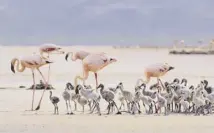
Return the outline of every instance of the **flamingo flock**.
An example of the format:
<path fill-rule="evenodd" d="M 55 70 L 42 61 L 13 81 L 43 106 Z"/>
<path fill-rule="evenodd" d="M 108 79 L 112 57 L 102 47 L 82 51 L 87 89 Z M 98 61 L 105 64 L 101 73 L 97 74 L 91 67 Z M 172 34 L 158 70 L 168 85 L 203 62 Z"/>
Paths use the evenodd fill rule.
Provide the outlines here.
<path fill-rule="evenodd" d="M 68 61 L 70 56 L 72 61 L 81 60 L 82 64 L 82 74 L 74 76 L 74 84 L 70 83 L 67 83 L 65 89 L 62 93 L 62 96 L 65 101 L 68 115 L 73 115 L 77 108 L 77 103 L 82 107 L 82 111 L 84 114 L 85 108 L 88 104 L 90 113 L 97 111 L 98 115 L 101 115 L 101 107 L 100 101 L 103 99 L 107 104 L 108 115 L 112 113 L 116 110 L 116 114 L 128 113 L 133 114 L 141 114 L 143 110 L 147 114 L 158 114 L 162 113 L 167 116 L 171 113 L 179 113 L 201 115 L 212 114 L 212 104 L 214 101 L 214 95 L 213 88 L 208 86 L 208 80 L 202 80 L 197 86 L 189 85 L 188 87 L 187 79 L 181 79 L 176 78 L 172 81 L 166 82 L 163 83 L 160 78 L 176 68 L 166 63 L 158 63 L 147 66 L 144 70 L 144 75 L 145 79 L 141 78 L 137 80 L 137 84 L 133 87 L 133 91 L 127 91 L 123 82 L 116 83 L 118 84 L 114 87 L 105 87 L 106 85 L 98 82 L 98 72 L 110 64 L 117 62 L 117 59 L 112 57 L 107 56 L 107 54 L 102 52 L 98 53 L 92 53 L 84 51 L 75 51 L 71 52 L 67 52 L 65 56 L 65 60 Z M 39 54 L 35 54 L 27 56 L 23 56 L 22 58 L 13 58 L 11 61 L 11 70 L 13 73 L 18 72 L 23 72 L 26 68 L 31 69 L 33 81 L 33 94 L 32 98 L 31 111 L 39 110 L 40 108 L 43 97 L 48 85 L 50 74 L 50 64 L 54 62 L 50 58 L 50 54 L 63 54 L 65 53 L 60 46 L 53 44 L 44 44 L 39 47 Z M 37 107 L 34 109 L 35 80 L 35 70 L 39 72 L 43 79 L 46 85 L 43 91 Z M 54 106 L 54 114 L 59 114 L 58 105 L 60 98 L 52 95 L 52 90 L 49 98 Z M 88 78 L 89 72 L 93 72 L 95 77 L 96 87 L 94 88 L 85 82 Z M 49 64 L 48 75 L 47 80 L 40 70 L 41 67 Z M 157 83 L 150 86 L 148 84 L 152 78 L 157 78 Z M 75 102 L 75 110 L 72 110 L 71 102 Z M 78 83 L 78 80 L 81 80 L 83 84 Z M 144 107 L 142 109 L 141 103 Z M 47 53 L 47 56 L 43 55 Z M 119 101 L 120 108 L 118 105 Z"/>

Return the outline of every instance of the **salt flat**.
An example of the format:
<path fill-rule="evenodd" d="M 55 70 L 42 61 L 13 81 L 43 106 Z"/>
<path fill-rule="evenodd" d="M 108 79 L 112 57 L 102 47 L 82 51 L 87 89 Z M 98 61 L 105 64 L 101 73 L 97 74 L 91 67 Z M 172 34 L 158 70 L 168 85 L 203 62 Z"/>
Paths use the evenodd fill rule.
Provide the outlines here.
<path fill-rule="evenodd" d="M 0 52 L 0 87 L 5 89 L 0 89 L 0 132 L 9 133 L 23 132 L 30 133 L 41 133 L 50 132 L 57 133 L 61 132 L 64 133 L 68 132 L 81 133 L 85 132 L 90 133 L 108 132 L 117 133 L 145 133 L 186 133 L 213 132 L 214 129 L 213 116 L 190 116 L 170 114 L 169 116 L 146 115 L 143 113 L 140 115 L 134 115 L 124 114 L 120 116 L 115 115 L 105 116 L 107 115 L 97 116 L 97 114 L 89 115 L 87 110 L 85 114 L 81 114 L 80 110 L 71 116 L 65 115 L 66 111 L 65 103 L 61 95 L 68 81 L 73 83 L 74 76 L 79 73 L 81 73 L 81 61 L 73 62 L 66 62 L 63 55 L 54 55 L 50 57 L 55 61 L 51 67 L 51 76 L 50 83 L 57 89 L 53 91 L 53 95 L 60 97 L 59 109 L 60 115 L 53 115 L 53 106 L 49 100 L 49 92 L 46 91 L 40 111 L 36 112 L 32 112 L 24 111 L 31 108 L 31 103 L 32 91 L 18 88 L 21 85 L 28 86 L 32 84 L 32 79 L 30 70 L 26 70 L 25 72 L 13 74 L 10 70 L 10 62 L 13 57 L 18 57 L 22 55 L 30 55 L 34 52 L 38 51 L 36 47 L 1 47 Z M 214 64 L 213 60 L 214 56 L 200 55 L 183 56 L 169 55 L 167 49 L 113 49 L 110 47 L 77 47 L 62 47 L 66 52 L 75 49 L 87 50 L 93 52 L 104 52 L 118 59 L 117 63 L 109 65 L 99 73 L 99 82 L 103 83 L 107 86 L 116 86 L 119 82 L 123 82 L 126 89 L 134 92 L 134 86 L 138 78 L 142 77 L 144 67 L 150 64 L 160 62 L 167 62 L 176 68 L 161 79 L 164 81 L 172 81 L 174 77 L 182 78 L 184 77 L 188 79 L 188 83 L 196 85 L 201 79 L 207 79 L 211 85 L 214 85 Z M 35 103 L 34 106 L 36 106 L 41 95 L 42 91 L 36 91 Z M 92 73 L 86 83 L 94 86 L 95 82 Z M 102 99 L 101 103 L 102 113 L 105 113 L 105 108 L 106 104 Z M 47 66 L 41 69 L 47 77 Z M 36 79 L 38 83 L 41 77 L 36 73 Z M 156 82 L 156 78 L 150 82 L 152 83 Z"/>

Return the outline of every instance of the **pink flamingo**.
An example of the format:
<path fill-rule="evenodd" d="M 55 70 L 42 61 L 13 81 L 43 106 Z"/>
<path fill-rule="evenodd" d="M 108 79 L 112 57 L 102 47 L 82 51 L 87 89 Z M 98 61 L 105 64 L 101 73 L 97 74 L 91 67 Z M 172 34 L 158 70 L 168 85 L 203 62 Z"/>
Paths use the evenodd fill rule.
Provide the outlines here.
<path fill-rule="evenodd" d="M 82 60 L 87 56 L 90 54 L 92 54 L 92 53 L 81 50 L 80 51 L 72 52 L 68 52 L 65 57 L 66 61 L 68 61 L 68 58 L 71 53 L 71 60 L 74 61 L 78 60 Z M 103 52 L 99 53 L 98 54 L 104 55 L 102 54 L 107 54 Z"/>
<path fill-rule="evenodd" d="M 97 72 L 101 70 L 108 65 L 112 63 L 117 61 L 117 60 L 113 58 L 109 58 L 104 54 L 90 54 L 84 58 L 83 61 L 83 77 L 79 75 L 78 74 L 75 78 L 75 87 L 77 84 L 77 80 L 79 79 L 83 81 L 83 84 L 85 84 L 85 80 L 88 78 L 89 72 L 89 71 L 94 72 L 95 76 L 96 84 L 96 88 L 98 85 L 97 77 Z"/>
<path fill-rule="evenodd" d="M 61 51 L 62 48 L 59 46 L 54 44 L 48 43 L 46 44 L 41 45 L 39 49 L 40 53 L 40 54 L 43 58 L 49 58 L 50 53 L 51 54 L 64 54 L 64 51 Z M 39 110 L 40 108 L 40 104 L 41 106 L 42 99 L 44 95 L 45 90 L 47 89 L 50 75 L 50 63 L 49 66 L 48 73 L 48 77 L 47 81 L 45 81 L 46 83 L 45 88 L 43 92 L 38 105 L 36 109 L 34 110 Z M 45 53 L 49 55 L 47 57 L 44 57 L 43 53 L 44 54 Z"/>
<path fill-rule="evenodd" d="M 82 60 L 91 53 L 84 51 L 80 50 L 82 51 L 72 52 L 68 52 L 65 57 L 66 61 L 68 61 L 68 58 L 71 53 L 71 60 L 74 61 L 78 60 Z"/>
<path fill-rule="evenodd" d="M 22 72 L 27 68 L 31 69 L 32 72 L 33 82 L 34 85 L 33 90 L 32 107 L 31 110 L 33 110 L 34 97 L 35 89 L 35 78 L 34 71 L 35 69 L 38 70 L 38 71 L 42 77 L 46 84 L 47 84 L 47 83 L 42 73 L 39 68 L 45 65 L 52 63 L 51 61 L 39 55 L 32 55 L 30 56 L 26 56 L 22 58 L 18 59 L 19 58 L 13 58 L 11 61 L 11 70 L 14 74 L 15 72 L 15 63 L 16 65 L 16 71 L 21 72 Z"/>
<path fill-rule="evenodd" d="M 138 82 L 141 81 L 144 83 L 147 83 L 145 84 L 149 83 L 149 82 L 151 78 L 152 77 L 156 77 L 157 79 L 158 85 L 160 81 L 162 87 L 165 88 L 163 85 L 163 84 L 160 79 L 160 77 L 165 75 L 165 74 L 171 70 L 172 70 L 175 68 L 171 66 L 166 63 L 156 63 L 158 64 L 153 64 L 145 68 L 144 73 L 144 74 L 146 78 L 146 80 L 140 79 L 139 78 Z"/>
<path fill-rule="evenodd" d="M 93 54 L 82 50 L 79 51 L 73 52 L 68 52 L 65 57 L 66 61 L 68 61 L 68 58 L 71 53 L 71 59 L 72 61 L 81 60 L 83 64 L 83 61 L 88 55 Z M 96 53 L 99 55 L 103 55 L 106 53 L 102 52 L 100 53 Z M 97 75 L 98 74 L 94 73 L 95 74 L 95 78 L 97 81 L 97 77 L 96 79 Z"/>
<path fill-rule="evenodd" d="M 47 59 L 48 57 L 49 59 L 49 54 L 64 54 L 64 51 L 60 51 L 62 48 L 59 46 L 54 44 L 48 43 L 49 44 L 44 44 L 40 46 L 39 51 L 40 51 L 40 55 L 43 56 L 44 53 L 47 53 L 48 55 Z"/>

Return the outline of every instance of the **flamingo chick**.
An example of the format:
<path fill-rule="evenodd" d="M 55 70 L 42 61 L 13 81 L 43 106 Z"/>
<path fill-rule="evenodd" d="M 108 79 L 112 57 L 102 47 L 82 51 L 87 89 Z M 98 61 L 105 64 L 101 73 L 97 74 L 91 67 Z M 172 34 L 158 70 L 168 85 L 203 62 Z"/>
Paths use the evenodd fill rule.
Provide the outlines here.
<path fill-rule="evenodd" d="M 54 114 L 57 114 L 55 113 L 59 114 L 58 107 L 58 105 L 57 105 L 60 100 L 58 97 L 54 96 L 52 96 L 52 91 L 50 91 L 50 97 L 49 95 L 50 100 L 54 106 Z"/>

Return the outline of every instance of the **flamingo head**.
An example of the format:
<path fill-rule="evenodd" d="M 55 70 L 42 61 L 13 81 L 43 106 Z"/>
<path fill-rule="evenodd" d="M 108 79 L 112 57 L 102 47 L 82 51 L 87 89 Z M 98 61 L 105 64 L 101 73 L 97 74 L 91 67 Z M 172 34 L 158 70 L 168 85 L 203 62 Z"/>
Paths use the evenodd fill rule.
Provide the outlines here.
<path fill-rule="evenodd" d="M 79 89 L 80 91 L 83 87 L 81 85 L 77 85 L 75 91 L 76 94 L 79 94 Z"/>
<path fill-rule="evenodd" d="M 74 90 L 74 87 L 69 81 L 66 85 L 66 89 L 70 90 Z"/>
<path fill-rule="evenodd" d="M 170 66 L 169 65 L 168 71 L 175 69 L 174 67 Z"/>
<path fill-rule="evenodd" d="M 99 88 L 104 88 L 104 85 L 103 84 L 99 84 L 99 86 L 97 86 L 97 90 Z"/>
<path fill-rule="evenodd" d="M 41 54 L 45 53 L 52 54 L 64 54 L 64 51 L 61 51 L 62 48 L 60 46 L 53 44 L 44 44 L 40 46 L 40 50 L 39 48 Z"/>
<path fill-rule="evenodd" d="M 140 87 L 141 89 L 141 87 L 145 88 L 146 86 L 145 82 L 144 84 L 143 82 Z"/>
<path fill-rule="evenodd" d="M 164 63 L 163 66 L 166 71 L 167 72 L 172 70 L 176 68 L 172 66 L 171 67 L 168 63 Z"/>
<path fill-rule="evenodd" d="M 114 58 L 110 58 L 109 61 L 109 63 L 117 62 L 118 61 Z"/>

